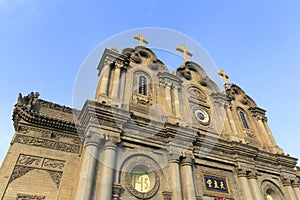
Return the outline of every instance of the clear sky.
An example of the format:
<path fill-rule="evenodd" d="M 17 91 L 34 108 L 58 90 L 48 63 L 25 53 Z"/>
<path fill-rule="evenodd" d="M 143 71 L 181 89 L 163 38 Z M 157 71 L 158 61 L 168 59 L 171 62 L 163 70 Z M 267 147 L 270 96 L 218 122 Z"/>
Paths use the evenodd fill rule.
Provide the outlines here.
<path fill-rule="evenodd" d="M 111 36 L 130 29 L 145 27 L 160 27 L 172 29 L 183 33 L 191 37 L 205 48 L 219 69 L 224 69 L 230 77 L 229 82 L 233 82 L 241 87 L 255 100 L 259 107 L 266 109 L 270 127 L 278 144 L 288 153 L 296 157 L 300 157 L 299 144 L 300 135 L 299 131 L 300 95 L 298 90 L 300 71 L 300 1 L 256 0 L 246 1 L 234 0 L 221 0 L 167 1 L 159 0 L 95 1 L 78 1 L 56 0 L 47 1 L 35 0 L 0 0 L 0 89 L 1 93 L 0 100 L 0 164 L 3 160 L 14 132 L 11 117 L 19 91 L 25 95 L 32 91 L 37 91 L 41 94 L 40 98 L 68 106 L 72 106 L 73 85 L 80 66 L 92 50 L 99 44 Z M 131 38 L 127 38 L 132 41 L 132 46 L 137 45 Z M 180 41 L 173 46 L 180 45 Z"/>

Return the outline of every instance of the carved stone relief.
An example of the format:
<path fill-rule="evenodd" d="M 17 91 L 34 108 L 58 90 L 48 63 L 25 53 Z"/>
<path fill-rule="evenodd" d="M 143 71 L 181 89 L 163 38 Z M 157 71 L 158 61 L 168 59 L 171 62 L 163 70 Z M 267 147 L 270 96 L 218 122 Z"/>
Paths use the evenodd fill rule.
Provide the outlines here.
<path fill-rule="evenodd" d="M 20 154 L 15 167 L 9 181 L 9 183 L 13 182 L 14 180 L 23 176 L 29 172 L 33 170 L 43 170 L 48 172 L 53 181 L 57 186 L 57 188 L 59 187 L 61 179 L 63 172 L 62 172 L 65 166 L 65 161 L 58 160 L 54 159 L 40 157 L 29 155 Z"/>
<path fill-rule="evenodd" d="M 15 138 L 14 142 L 24 144 L 41 147 L 57 150 L 66 152 L 75 153 L 79 153 L 80 151 L 80 147 L 79 145 L 75 145 L 49 140 L 38 138 L 17 134 Z"/>
<path fill-rule="evenodd" d="M 28 167 L 22 166 L 15 166 L 14 170 L 10 178 L 9 183 L 13 182 L 16 179 L 21 177 L 31 171 L 35 169 L 35 168 Z"/>
<path fill-rule="evenodd" d="M 47 130 L 45 130 L 37 128 L 32 127 L 20 126 L 18 132 L 24 134 L 25 134 L 31 131 L 41 133 L 41 137 L 44 138 L 48 138 L 53 140 L 57 140 L 58 141 L 63 140 L 69 143 L 79 145 L 81 144 L 81 141 L 80 136 L 75 135 L 65 134 L 60 133 Z"/>
<path fill-rule="evenodd" d="M 34 156 L 26 155 L 21 154 L 19 157 L 19 158 L 17 162 L 18 165 L 22 165 L 29 166 L 37 167 L 40 166 L 41 162 L 42 164 L 42 159 L 43 158 Z"/>
<path fill-rule="evenodd" d="M 20 200 L 44 200 L 45 198 L 45 196 L 37 195 L 24 194 L 18 193 L 17 196 L 17 198 L 15 199 Z"/>
<path fill-rule="evenodd" d="M 63 169 L 65 165 L 65 161 L 56 160 L 47 158 L 45 158 L 43 163 L 42 168 L 46 168 L 53 169 L 61 170 Z"/>
<path fill-rule="evenodd" d="M 206 97 L 204 93 L 200 90 L 196 88 L 191 88 L 189 91 L 190 98 L 200 101 L 202 101 L 206 102 Z"/>
<path fill-rule="evenodd" d="M 56 185 L 58 189 L 61 181 L 62 175 L 63 174 L 62 172 L 52 171 L 47 171 L 50 175 L 50 176 L 55 184 L 56 184 Z"/>

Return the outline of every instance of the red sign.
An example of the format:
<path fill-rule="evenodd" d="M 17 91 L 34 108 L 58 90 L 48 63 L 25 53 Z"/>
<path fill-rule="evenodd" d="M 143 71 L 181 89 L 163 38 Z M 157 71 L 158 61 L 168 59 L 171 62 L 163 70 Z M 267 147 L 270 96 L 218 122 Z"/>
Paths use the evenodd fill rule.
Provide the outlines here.
<path fill-rule="evenodd" d="M 226 200 L 225 197 L 216 197 L 216 200 Z"/>

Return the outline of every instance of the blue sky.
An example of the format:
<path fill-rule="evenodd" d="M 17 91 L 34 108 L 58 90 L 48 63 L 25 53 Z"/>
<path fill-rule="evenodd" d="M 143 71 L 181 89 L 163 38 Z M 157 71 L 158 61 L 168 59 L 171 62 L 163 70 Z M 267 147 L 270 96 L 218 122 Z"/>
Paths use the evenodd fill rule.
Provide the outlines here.
<path fill-rule="evenodd" d="M 163 1 L 154 0 L 142 1 L 78 1 L 56 0 L 49 1 L 33 0 L 0 0 L 0 89 L 1 93 L 0 102 L 0 164 L 6 152 L 10 141 L 14 133 L 11 119 L 13 108 L 19 92 L 26 94 L 32 91 L 40 91 L 41 98 L 68 106 L 72 106 L 73 85 L 81 65 L 90 52 L 99 44 L 111 36 L 130 29 L 145 27 L 160 27 L 172 29 L 183 33 L 191 37 L 205 48 L 219 69 L 224 69 L 230 76 L 229 82 L 234 82 L 243 88 L 256 102 L 261 107 L 266 109 L 270 127 L 279 146 L 292 156 L 299 157 L 299 116 L 300 110 L 298 84 L 300 60 L 299 56 L 300 48 L 300 1 L 275 1 L 267 0 L 263 1 L 253 0 L 249 1 L 227 0 Z M 132 41 L 132 46 L 138 44 L 131 38 L 127 38 Z M 173 46 L 180 45 L 181 41 Z"/>

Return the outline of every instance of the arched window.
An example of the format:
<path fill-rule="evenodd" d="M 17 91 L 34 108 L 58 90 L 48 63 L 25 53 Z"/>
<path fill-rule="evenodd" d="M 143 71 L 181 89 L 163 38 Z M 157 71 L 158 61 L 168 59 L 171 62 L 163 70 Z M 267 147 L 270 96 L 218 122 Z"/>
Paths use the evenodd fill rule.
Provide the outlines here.
<path fill-rule="evenodd" d="M 147 93 L 147 78 L 146 80 L 145 76 L 139 76 L 139 94 L 145 95 L 146 97 Z"/>
<path fill-rule="evenodd" d="M 246 119 L 245 114 L 241 111 L 239 111 L 240 117 L 243 124 L 244 128 L 249 129 L 249 126 Z"/>
<path fill-rule="evenodd" d="M 276 196 L 274 191 L 271 189 L 269 189 L 267 190 L 265 196 L 266 194 L 266 199 L 269 200 L 275 200 L 275 196 Z"/>

